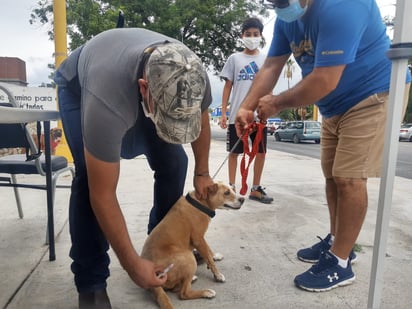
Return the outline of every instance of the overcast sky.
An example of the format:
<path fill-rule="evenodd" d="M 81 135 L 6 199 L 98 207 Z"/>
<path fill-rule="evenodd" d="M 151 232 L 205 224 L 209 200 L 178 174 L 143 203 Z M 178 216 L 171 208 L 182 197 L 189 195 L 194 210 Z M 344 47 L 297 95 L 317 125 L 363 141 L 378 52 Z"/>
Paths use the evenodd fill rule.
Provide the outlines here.
<path fill-rule="evenodd" d="M 0 0 L 1 5 L 0 14 L 0 57 L 18 57 L 26 62 L 27 78 L 30 86 L 36 86 L 44 82 L 48 82 L 48 76 L 51 72 L 47 67 L 47 63 L 54 63 L 53 53 L 54 51 L 54 43 L 48 40 L 47 31 L 46 27 L 35 26 L 29 25 L 30 13 L 38 0 Z"/>
<path fill-rule="evenodd" d="M 54 54 L 54 43 L 48 39 L 46 26 L 34 26 L 29 24 L 30 14 L 38 0 L 0 0 L 2 8 L 0 11 L 0 57 L 18 57 L 26 62 L 27 80 L 31 87 L 37 86 L 44 82 L 45 83 L 49 82 L 48 77 L 51 71 L 46 67 L 50 63 L 54 63 L 53 52 Z M 223 84 L 218 78 L 211 75 L 213 102 L 213 106 L 220 106 Z M 383 15 L 394 15 L 395 9 L 394 4 L 397 0 L 377 0 L 378 4 L 382 7 Z M 272 36 L 274 16 L 265 21 L 264 36 L 267 42 L 267 46 L 262 52 L 266 52 Z M 281 77 L 277 86 L 274 93 L 287 89 L 287 81 Z M 300 72 L 296 68 L 291 85 L 299 81 Z"/>

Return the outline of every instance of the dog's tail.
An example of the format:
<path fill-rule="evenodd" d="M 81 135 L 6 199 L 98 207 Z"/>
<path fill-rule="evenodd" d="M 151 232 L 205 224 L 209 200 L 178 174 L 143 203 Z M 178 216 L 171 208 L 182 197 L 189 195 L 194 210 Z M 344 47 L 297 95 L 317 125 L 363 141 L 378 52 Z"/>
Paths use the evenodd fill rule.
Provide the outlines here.
<path fill-rule="evenodd" d="M 173 305 L 170 299 L 162 287 L 155 287 L 157 288 L 153 288 L 152 290 L 154 294 L 155 298 L 161 309 L 173 309 Z"/>

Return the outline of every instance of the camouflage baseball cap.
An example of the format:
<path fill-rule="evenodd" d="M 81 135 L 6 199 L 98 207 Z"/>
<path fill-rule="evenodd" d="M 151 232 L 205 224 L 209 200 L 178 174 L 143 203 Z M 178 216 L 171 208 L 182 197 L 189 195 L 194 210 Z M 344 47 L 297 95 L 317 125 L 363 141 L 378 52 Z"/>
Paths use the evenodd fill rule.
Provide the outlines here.
<path fill-rule="evenodd" d="M 177 43 L 166 43 L 155 48 L 151 54 L 146 66 L 146 76 L 150 93 L 153 99 L 154 105 L 153 120 L 155 124 L 157 133 L 162 139 L 170 143 L 179 144 L 190 143 L 198 138 L 201 130 L 201 104 L 205 95 L 206 83 L 207 78 L 205 70 L 199 58 L 188 48 L 185 45 Z"/>

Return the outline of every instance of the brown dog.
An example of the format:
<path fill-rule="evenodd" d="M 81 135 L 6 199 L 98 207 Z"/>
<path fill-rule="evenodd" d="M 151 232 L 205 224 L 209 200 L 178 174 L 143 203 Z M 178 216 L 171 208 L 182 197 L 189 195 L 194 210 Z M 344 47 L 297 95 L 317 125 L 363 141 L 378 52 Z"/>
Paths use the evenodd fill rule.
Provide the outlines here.
<path fill-rule="evenodd" d="M 208 267 L 212 272 L 216 281 L 224 282 L 225 278 L 216 267 L 214 260 L 222 260 L 222 255 L 214 256 L 204 237 L 211 218 L 215 215 L 215 210 L 227 207 L 237 209 L 243 204 L 244 198 L 236 196 L 235 192 L 222 183 L 216 183 L 208 188 L 208 195 L 206 200 L 197 200 L 194 190 L 178 200 L 159 224 L 153 230 L 146 240 L 142 250 L 143 257 L 165 267 L 173 263 L 173 266 L 167 275 L 167 280 L 163 287 L 158 287 L 153 289 L 156 300 L 162 309 L 170 309 L 174 307 L 164 290 L 171 290 L 179 294 L 180 299 L 213 298 L 216 294 L 214 290 L 209 289 L 201 290 L 192 290 L 191 284 L 197 268 L 197 264 L 192 250 L 196 248 L 206 262 Z"/>
<path fill-rule="evenodd" d="M 55 156 L 56 148 L 59 144 L 61 142 L 62 134 L 62 129 L 58 128 L 51 128 L 50 131 L 50 136 L 51 154 Z M 45 143 L 43 134 L 41 134 L 40 139 L 40 150 L 44 152 L 45 146 L 44 148 Z M 37 134 L 32 134 L 32 138 L 34 141 L 37 147 L 38 147 L 38 139 Z"/>
<path fill-rule="evenodd" d="M 56 148 L 59 144 L 61 142 L 62 134 L 62 129 L 58 128 L 52 128 L 50 131 L 51 154 L 55 156 Z M 42 133 L 40 142 L 41 144 L 41 150 L 45 151 L 44 150 L 44 137 Z"/>

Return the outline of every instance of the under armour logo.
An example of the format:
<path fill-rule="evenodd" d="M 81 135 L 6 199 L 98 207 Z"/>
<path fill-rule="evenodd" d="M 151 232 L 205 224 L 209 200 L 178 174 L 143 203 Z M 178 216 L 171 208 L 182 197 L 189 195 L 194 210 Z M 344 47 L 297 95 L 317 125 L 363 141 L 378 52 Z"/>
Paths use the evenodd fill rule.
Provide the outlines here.
<path fill-rule="evenodd" d="M 339 278 L 336 272 L 332 275 L 334 276 L 328 275 L 327 277 L 329 280 L 329 282 L 333 282 L 334 278 L 336 280 L 340 279 Z"/>

